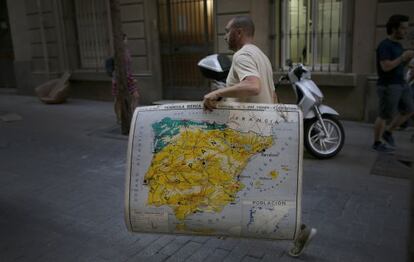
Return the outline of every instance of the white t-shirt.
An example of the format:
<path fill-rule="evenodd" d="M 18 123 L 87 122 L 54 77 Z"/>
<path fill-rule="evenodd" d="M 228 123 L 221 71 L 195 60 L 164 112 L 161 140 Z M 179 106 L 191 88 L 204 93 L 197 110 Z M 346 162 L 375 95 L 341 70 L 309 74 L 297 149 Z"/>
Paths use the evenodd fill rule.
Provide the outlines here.
<path fill-rule="evenodd" d="M 261 89 L 260 93 L 256 96 L 252 96 L 240 98 L 226 98 L 226 101 L 231 101 L 253 103 L 261 103 L 274 104 L 274 87 L 272 67 L 270 62 L 266 55 L 256 46 L 252 44 L 246 44 L 233 55 L 233 62 L 226 80 L 226 86 L 232 86 L 242 81 L 248 76 L 255 76 L 260 79 Z"/>

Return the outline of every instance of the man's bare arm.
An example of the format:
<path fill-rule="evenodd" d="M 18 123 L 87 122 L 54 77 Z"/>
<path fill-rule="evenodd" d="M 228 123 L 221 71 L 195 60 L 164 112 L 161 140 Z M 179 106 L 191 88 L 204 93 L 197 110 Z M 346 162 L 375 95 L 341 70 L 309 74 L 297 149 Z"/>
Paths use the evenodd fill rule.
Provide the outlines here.
<path fill-rule="evenodd" d="M 255 96 L 259 94 L 261 90 L 261 86 L 259 77 L 254 76 L 248 76 L 237 84 L 233 86 L 228 87 L 216 90 L 205 95 L 203 101 L 205 109 L 210 110 L 216 108 L 216 103 L 220 98 L 225 97 L 236 97 L 240 98 L 243 97 Z"/>
<path fill-rule="evenodd" d="M 406 50 L 408 51 L 403 52 L 403 54 L 399 57 L 393 60 L 384 60 L 380 61 L 380 63 L 381 67 L 384 72 L 388 72 L 392 70 L 399 65 L 404 62 L 414 57 L 414 51 L 410 50 Z"/>

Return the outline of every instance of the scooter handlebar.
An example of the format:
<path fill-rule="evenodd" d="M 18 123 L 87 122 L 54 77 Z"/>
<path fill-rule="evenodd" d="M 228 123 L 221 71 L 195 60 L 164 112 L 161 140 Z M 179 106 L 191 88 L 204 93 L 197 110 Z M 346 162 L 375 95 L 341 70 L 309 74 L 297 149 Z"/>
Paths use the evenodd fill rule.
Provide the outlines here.
<path fill-rule="evenodd" d="M 276 83 L 274 83 L 274 88 L 275 90 L 280 87 L 282 81 L 290 80 L 289 79 L 287 75 L 284 75 L 280 77 Z"/>

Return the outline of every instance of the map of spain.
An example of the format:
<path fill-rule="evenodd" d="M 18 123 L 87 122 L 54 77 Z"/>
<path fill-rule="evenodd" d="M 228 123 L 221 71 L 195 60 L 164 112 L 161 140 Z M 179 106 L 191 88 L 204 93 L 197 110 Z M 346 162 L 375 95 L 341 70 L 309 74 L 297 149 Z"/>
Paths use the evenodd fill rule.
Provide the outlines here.
<path fill-rule="evenodd" d="M 230 128 L 225 124 L 173 119 L 167 117 L 158 122 L 152 124 L 154 135 L 154 155 L 150 167 L 144 177 L 144 182 L 149 188 L 147 204 L 159 207 L 165 205 L 170 207 L 179 221 L 185 220 L 191 214 L 206 212 L 220 212 L 225 206 L 234 201 L 237 193 L 245 187 L 240 181 L 239 176 L 249 161 L 254 155 L 262 153 L 272 146 L 274 142 L 272 136 L 265 136 L 252 132 L 241 132 Z"/>
<path fill-rule="evenodd" d="M 302 132 L 303 124 L 301 110 L 295 105 L 273 104 L 259 104 L 220 102 L 214 111 L 203 111 L 203 102 L 186 102 L 153 106 L 138 107 L 135 111 L 132 120 L 128 144 L 125 195 L 125 223 L 131 232 L 208 235 L 274 239 L 294 239 L 300 227 L 302 160 Z"/>

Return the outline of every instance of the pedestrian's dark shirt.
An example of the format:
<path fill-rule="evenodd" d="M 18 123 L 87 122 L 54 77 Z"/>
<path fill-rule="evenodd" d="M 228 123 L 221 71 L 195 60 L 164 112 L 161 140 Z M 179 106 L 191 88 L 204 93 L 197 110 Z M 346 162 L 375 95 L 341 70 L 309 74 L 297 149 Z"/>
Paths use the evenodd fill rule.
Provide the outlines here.
<path fill-rule="evenodd" d="M 394 60 L 402 55 L 404 51 L 402 45 L 398 42 L 391 40 L 387 38 L 380 42 L 376 51 L 377 65 L 377 71 L 379 79 L 378 80 L 378 85 L 382 85 L 386 86 L 392 84 L 405 84 L 404 75 L 404 66 L 402 62 L 396 67 L 390 71 L 386 72 L 383 71 L 379 61 L 388 60 Z"/>

